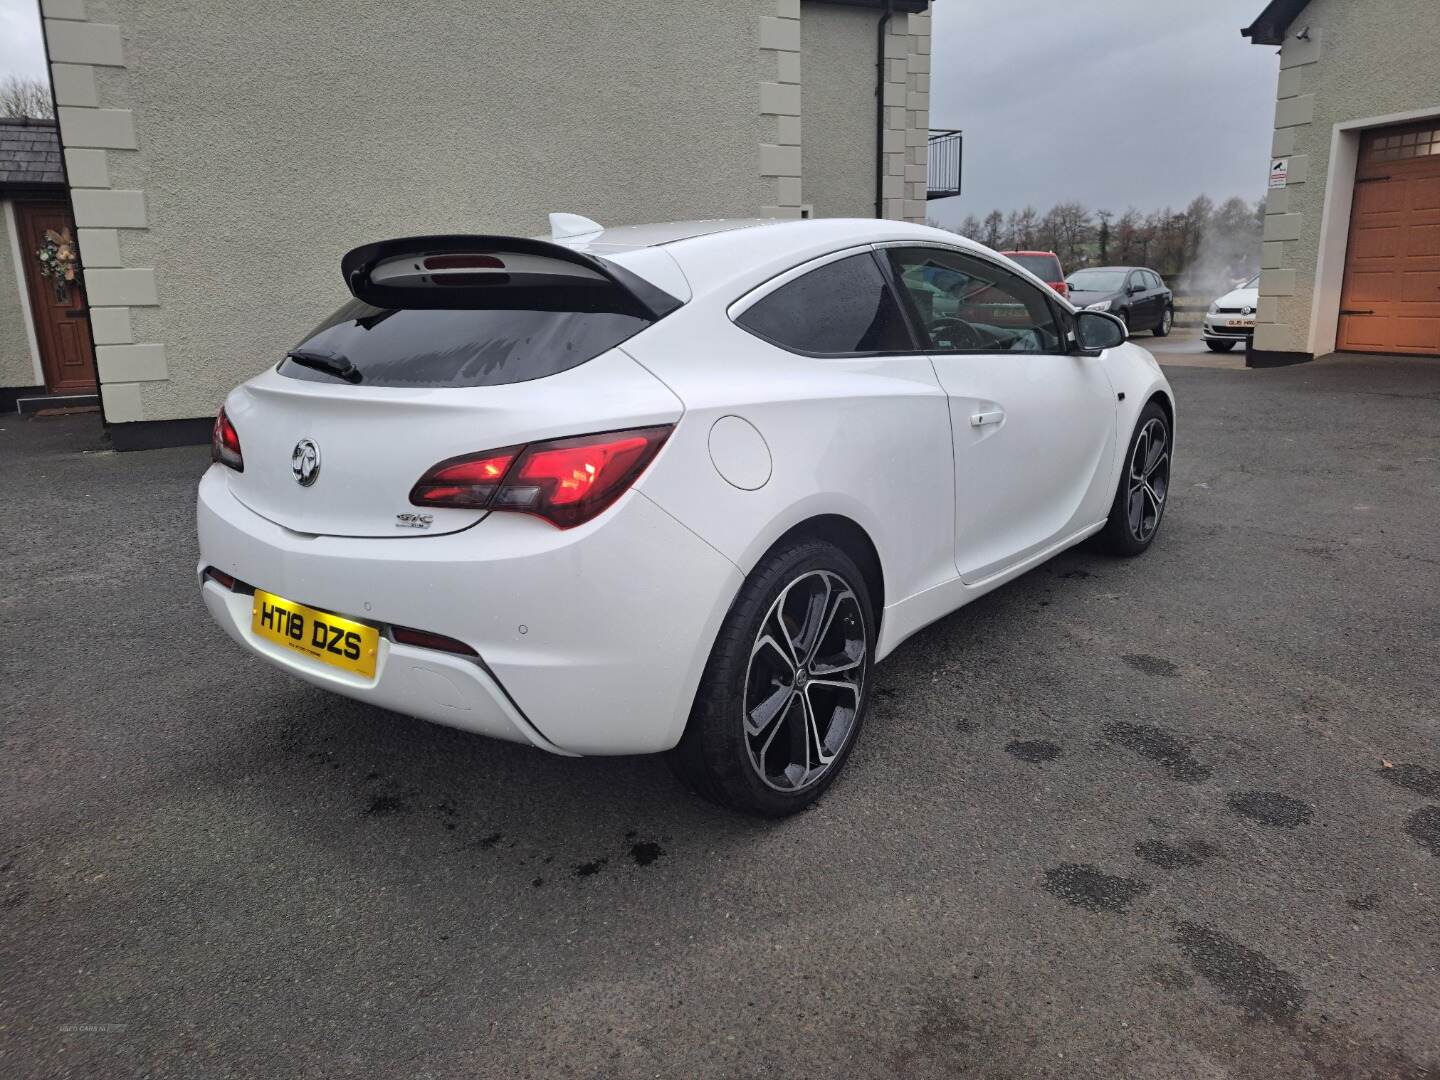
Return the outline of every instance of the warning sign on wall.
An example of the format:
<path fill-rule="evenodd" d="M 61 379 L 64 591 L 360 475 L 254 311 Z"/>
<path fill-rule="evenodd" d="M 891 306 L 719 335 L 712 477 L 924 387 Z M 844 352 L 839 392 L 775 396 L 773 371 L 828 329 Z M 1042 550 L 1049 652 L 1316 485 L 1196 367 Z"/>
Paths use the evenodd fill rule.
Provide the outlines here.
<path fill-rule="evenodd" d="M 1279 158 L 1272 161 L 1268 186 L 1272 189 L 1287 187 L 1289 158 Z"/>

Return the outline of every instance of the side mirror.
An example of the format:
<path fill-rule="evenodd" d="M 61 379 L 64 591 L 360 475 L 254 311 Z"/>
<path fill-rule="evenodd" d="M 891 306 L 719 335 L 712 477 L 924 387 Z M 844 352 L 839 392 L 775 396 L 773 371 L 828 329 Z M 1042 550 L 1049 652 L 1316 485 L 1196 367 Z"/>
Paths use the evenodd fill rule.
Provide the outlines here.
<path fill-rule="evenodd" d="M 1127 289 L 1127 294 L 1134 295 L 1144 291 L 1144 286 L 1139 284 L 1132 284 Z"/>
<path fill-rule="evenodd" d="M 1083 310 L 1075 314 L 1074 324 L 1077 346 L 1082 353 L 1093 355 L 1121 345 L 1128 339 L 1125 325 L 1118 317 L 1104 312 Z"/>

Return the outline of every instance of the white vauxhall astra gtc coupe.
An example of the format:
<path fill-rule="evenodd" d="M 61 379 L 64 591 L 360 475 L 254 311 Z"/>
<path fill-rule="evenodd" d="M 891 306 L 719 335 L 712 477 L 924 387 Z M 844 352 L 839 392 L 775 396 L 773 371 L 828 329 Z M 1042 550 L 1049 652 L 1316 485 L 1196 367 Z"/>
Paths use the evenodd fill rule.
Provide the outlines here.
<path fill-rule="evenodd" d="M 704 795 L 732 808 L 775 817 L 804 808 L 832 783 L 854 745 L 866 712 L 873 666 L 915 631 L 1095 533 L 1111 552 L 1134 556 L 1154 541 L 1166 504 L 1174 426 L 1173 394 L 1154 359 L 1110 315 L 1080 310 L 994 252 L 944 231 L 886 220 L 710 221 L 605 229 L 581 217 L 553 215 L 551 238 L 430 235 L 358 247 L 341 261 L 351 299 L 270 369 L 231 391 L 215 422 L 211 465 L 198 488 L 199 578 L 208 610 L 238 644 L 308 682 L 384 708 L 567 755 L 669 752 L 678 771 Z"/>

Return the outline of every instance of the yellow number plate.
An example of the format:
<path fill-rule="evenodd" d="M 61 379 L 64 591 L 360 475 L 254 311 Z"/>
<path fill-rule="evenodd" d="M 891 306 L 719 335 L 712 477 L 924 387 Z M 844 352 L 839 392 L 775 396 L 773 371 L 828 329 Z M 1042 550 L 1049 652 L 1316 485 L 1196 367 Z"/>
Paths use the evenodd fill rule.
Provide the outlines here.
<path fill-rule="evenodd" d="M 252 611 L 252 630 L 256 635 L 316 660 L 370 678 L 374 676 L 380 635 L 376 629 L 358 622 L 312 608 L 257 589 L 255 593 Z"/>

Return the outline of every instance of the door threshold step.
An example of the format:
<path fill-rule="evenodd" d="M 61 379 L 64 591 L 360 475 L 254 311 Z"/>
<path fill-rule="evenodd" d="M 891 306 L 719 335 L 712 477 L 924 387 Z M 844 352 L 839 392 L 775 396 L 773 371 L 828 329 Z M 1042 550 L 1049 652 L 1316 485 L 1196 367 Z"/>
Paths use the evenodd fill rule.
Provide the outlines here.
<path fill-rule="evenodd" d="M 16 402 L 16 411 L 22 415 L 31 415 L 46 411 L 61 409 L 81 409 L 98 408 L 100 403 L 98 394 L 49 394 L 18 398 Z"/>

